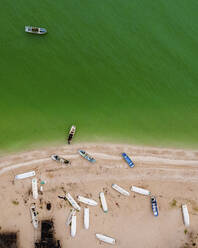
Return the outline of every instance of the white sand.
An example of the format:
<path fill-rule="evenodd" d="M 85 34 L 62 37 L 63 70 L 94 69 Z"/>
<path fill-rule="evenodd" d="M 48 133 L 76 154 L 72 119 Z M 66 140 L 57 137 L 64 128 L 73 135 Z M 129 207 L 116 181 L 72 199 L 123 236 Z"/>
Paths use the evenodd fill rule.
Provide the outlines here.
<path fill-rule="evenodd" d="M 29 206 L 35 201 L 39 215 L 39 220 L 53 218 L 56 231 L 56 238 L 61 240 L 62 247 L 82 247 L 108 247 L 108 244 L 100 243 L 95 237 L 95 233 L 101 233 L 115 238 L 117 243 L 114 247 L 125 248 L 138 247 L 153 248 L 162 247 L 176 248 L 184 247 L 185 243 L 191 244 L 192 235 L 198 232 L 198 151 L 166 149 L 109 144 L 80 144 L 60 147 L 53 147 L 35 151 L 25 152 L 7 156 L 0 159 L 0 221 L 1 231 L 19 231 L 19 248 L 33 248 L 35 239 L 39 236 L 39 232 L 34 231 L 31 221 Z M 99 204 L 95 207 L 90 207 L 90 225 L 89 230 L 85 230 L 83 224 L 83 210 L 77 214 L 77 233 L 75 238 L 70 237 L 70 231 L 65 224 L 70 208 L 69 204 L 56 196 L 69 192 L 76 199 L 77 194 L 88 197 L 99 202 L 99 195 L 101 191 L 105 192 L 109 212 L 105 214 Z M 13 181 L 15 174 L 27 172 L 35 169 L 38 180 L 46 180 L 43 195 L 39 195 L 38 199 L 34 200 L 31 194 L 31 178 L 18 181 Z M 132 185 L 150 190 L 157 198 L 159 209 L 159 217 L 153 217 L 149 197 L 136 194 L 129 191 Z M 182 220 L 181 204 L 187 204 L 190 216 L 190 226 L 187 234 L 184 233 L 185 227 Z M 57 154 L 71 160 L 72 164 L 68 167 L 52 161 L 50 155 Z M 84 149 L 97 160 L 93 165 L 78 155 L 78 149 Z M 111 188 L 112 182 L 117 184 L 131 193 L 129 197 L 121 195 Z M 135 167 L 131 169 L 121 157 L 121 152 L 126 152 L 133 160 Z M 52 204 L 52 211 L 46 210 L 46 204 L 49 200 Z M 177 206 L 170 206 L 175 198 Z M 19 202 L 18 206 L 13 204 L 14 200 Z M 86 205 L 79 203 L 82 207 Z"/>

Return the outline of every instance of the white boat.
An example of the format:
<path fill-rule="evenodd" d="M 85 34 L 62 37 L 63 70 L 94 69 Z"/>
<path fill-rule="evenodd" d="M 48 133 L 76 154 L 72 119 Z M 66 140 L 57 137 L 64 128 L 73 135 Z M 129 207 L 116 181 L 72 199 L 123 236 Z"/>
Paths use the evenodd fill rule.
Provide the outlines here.
<path fill-rule="evenodd" d="M 25 32 L 35 34 L 46 34 L 47 32 L 48 31 L 44 28 L 36 27 L 29 26 L 25 26 Z"/>
<path fill-rule="evenodd" d="M 99 194 L 102 206 L 104 212 L 107 213 L 108 211 L 108 209 L 106 201 L 105 196 L 103 192 L 99 192 L 101 193 Z"/>
<path fill-rule="evenodd" d="M 30 208 L 31 215 L 32 219 L 32 223 L 35 229 L 39 228 L 38 227 L 38 219 L 36 211 L 35 204 L 32 204 Z"/>
<path fill-rule="evenodd" d="M 122 188 L 116 184 L 112 184 L 112 188 L 119 192 L 120 193 L 126 196 L 129 196 L 130 194 L 130 193 Z"/>
<path fill-rule="evenodd" d="M 71 228 L 71 236 L 74 237 L 75 237 L 76 233 L 76 215 L 74 214 L 72 215 Z"/>
<path fill-rule="evenodd" d="M 85 206 L 84 211 L 84 225 L 85 229 L 89 229 L 89 208 L 86 208 Z"/>
<path fill-rule="evenodd" d="M 81 208 L 80 207 L 77 203 L 69 193 L 67 193 L 66 196 L 66 198 L 74 208 L 78 211 L 80 211 Z"/>
<path fill-rule="evenodd" d="M 70 144 L 74 135 L 76 131 L 76 126 L 72 125 L 72 126 L 69 132 L 68 140 L 68 144 Z"/>
<path fill-rule="evenodd" d="M 36 200 L 38 197 L 38 193 L 37 180 L 38 179 L 34 178 L 32 180 L 32 188 L 33 198 Z"/>
<path fill-rule="evenodd" d="M 72 216 L 76 214 L 76 210 L 75 209 L 71 209 L 66 222 L 66 226 L 69 226 L 71 224 L 72 220 Z"/>
<path fill-rule="evenodd" d="M 34 176 L 36 175 L 35 171 L 29 171 L 31 172 L 22 173 L 24 174 L 19 174 L 15 176 L 15 179 L 20 180 L 18 179 L 23 179 Z"/>
<path fill-rule="evenodd" d="M 97 205 L 97 202 L 91 199 L 83 197 L 84 196 L 79 196 L 77 197 L 78 201 L 79 201 L 88 205 L 95 206 Z"/>
<path fill-rule="evenodd" d="M 151 192 L 145 189 L 140 188 L 138 187 L 132 186 L 131 189 L 131 191 L 133 191 L 140 194 L 145 195 L 150 195 L 151 193 Z"/>
<path fill-rule="evenodd" d="M 190 221 L 189 216 L 188 209 L 186 204 L 184 204 L 183 203 L 182 208 L 183 218 L 184 224 L 187 228 L 190 224 Z"/>
<path fill-rule="evenodd" d="M 96 237 L 101 241 L 111 244 L 115 244 L 116 242 L 117 241 L 113 238 L 106 236 L 102 234 L 96 234 Z"/>

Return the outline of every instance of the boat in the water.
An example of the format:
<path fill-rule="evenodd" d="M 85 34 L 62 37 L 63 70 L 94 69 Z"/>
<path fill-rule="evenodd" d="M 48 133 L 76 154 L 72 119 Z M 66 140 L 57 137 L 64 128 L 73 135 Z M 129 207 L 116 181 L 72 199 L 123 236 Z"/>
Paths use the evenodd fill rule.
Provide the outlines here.
<path fill-rule="evenodd" d="M 122 156 L 130 167 L 133 168 L 135 166 L 131 159 L 129 157 L 126 153 L 122 153 Z"/>
<path fill-rule="evenodd" d="M 68 144 L 70 144 L 74 135 L 76 131 L 76 126 L 72 125 L 72 126 L 69 132 L 68 140 Z"/>
<path fill-rule="evenodd" d="M 32 219 L 32 223 L 35 229 L 39 228 L 38 227 L 38 218 L 35 206 L 35 204 L 32 204 L 30 208 L 31 215 Z"/>
<path fill-rule="evenodd" d="M 70 162 L 70 161 L 63 158 L 57 155 L 53 155 L 51 156 L 52 160 L 62 163 L 67 164 L 71 163 Z"/>
<path fill-rule="evenodd" d="M 80 155 L 86 159 L 91 162 L 96 162 L 96 160 L 87 153 L 85 151 L 81 150 L 79 150 Z"/>
<path fill-rule="evenodd" d="M 151 196 L 151 203 L 152 209 L 154 216 L 156 216 L 157 218 L 158 214 L 158 208 L 156 198 L 153 196 Z"/>
<path fill-rule="evenodd" d="M 25 32 L 35 34 L 46 34 L 47 32 L 48 31 L 44 28 L 36 27 L 29 26 L 25 26 Z"/>

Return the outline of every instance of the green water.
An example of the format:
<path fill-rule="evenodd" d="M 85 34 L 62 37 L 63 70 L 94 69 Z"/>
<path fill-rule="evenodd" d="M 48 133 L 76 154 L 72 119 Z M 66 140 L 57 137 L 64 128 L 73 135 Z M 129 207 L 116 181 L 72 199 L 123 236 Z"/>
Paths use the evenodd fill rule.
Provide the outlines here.
<path fill-rule="evenodd" d="M 198 4 L 197 0 L 99 0 L 60 0 L 56 1 L 46 0 L 1 0 L 0 17 L 0 116 L 0 151 L 9 151 L 27 148 L 36 143 L 48 144 L 55 141 L 59 143 L 64 142 L 64 129 L 75 123 L 79 131 L 76 139 L 83 141 L 125 142 L 129 143 L 164 146 L 189 147 L 198 147 L 198 114 Z M 31 35 L 24 32 L 24 25 L 33 25 L 47 28 L 49 32 L 44 36 Z"/>

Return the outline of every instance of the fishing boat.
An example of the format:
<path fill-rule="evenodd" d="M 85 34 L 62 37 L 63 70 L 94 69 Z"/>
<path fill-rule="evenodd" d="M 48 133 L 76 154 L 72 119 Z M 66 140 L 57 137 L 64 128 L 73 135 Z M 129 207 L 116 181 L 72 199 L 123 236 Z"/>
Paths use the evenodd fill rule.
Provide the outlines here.
<path fill-rule="evenodd" d="M 102 234 L 96 234 L 96 238 L 100 239 L 99 240 L 109 244 L 115 244 L 116 242 L 116 240 L 115 239 Z"/>
<path fill-rule="evenodd" d="M 88 205 L 95 206 L 97 205 L 97 202 L 91 199 L 83 197 L 84 196 L 79 196 L 77 197 L 78 201 L 79 201 L 83 203 Z"/>
<path fill-rule="evenodd" d="M 71 236 L 74 237 L 75 237 L 76 233 L 76 216 L 75 212 L 72 216 L 71 227 Z"/>
<path fill-rule="evenodd" d="M 130 193 L 116 184 L 112 184 L 112 188 L 114 189 L 120 193 L 126 196 L 129 196 L 130 194 Z"/>
<path fill-rule="evenodd" d="M 72 216 L 76 214 L 76 210 L 75 209 L 71 209 L 67 218 L 66 225 L 67 226 L 69 226 L 71 224 L 72 220 Z"/>
<path fill-rule="evenodd" d="M 152 193 L 148 190 L 134 186 L 132 186 L 131 189 L 131 191 L 144 195 L 148 195 L 147 196 L 151 194 Z"/>
<path fill-rule="evenodd" d="M 75 209 L 78 211 L 80 211 L 81 208 L 80 207 L 77 203 L 69 193 L 67 193 L 66 196 L 66 198 L 73 207 Z"/>
<path fill-rule="evenodd" d="M 71 163 L 70 162 L 70 161 L 63 158 L 57 155 L 53 155 L 51 156 L 52 160 L 62 163 L 67 164 Z"/>
<path fill-rule="evenodd" d="M 32 223 L 35 229 L 39 228 L 38 227 L 38 219 L 36 211 L 35 204 L 32 204 L 30 208 L 31 215 L 32 219 Z"/>
<path fill-rule="evenodd" d="M 73 137 L 76 131 L 76 126 L 72 125 L 72 126 L 69 132 L 68 140 L 68 144 L 70 144 Z"/>
<path fill-rule="evenodd" d="M 23 179 L 34 176 L 36 175 L 35 171 L 29 171 L 31 172 L 22 173 L 24 174 L 19 174 L 15 176 L 15 179 L 20 180 L 18 179 Z"/>
<path fill-rule="evenodd" d="M 89 229 L 89 208 L 86 208 L 85 206 L 84 211 L 84 227 L 85 229 Z"/>
<path fill-rule="evenodd" d="M 108 212 L 108 208 L 104 193 L 102 192 L 100 192 L 99 196 L 100 198 L 103 211 L 106 213 Z"/>
<path fill-rule="evenodd" d="M 183 204 L 182 207 L 183 218 L 184 224 L 186 227 L 190 226 L 190 221 L 188 209 L 186 204 Z"/>
<path fill-rule="evenodd" d="M 151 203 L 152 209 L 154 216 L 156 216 L 157 218 L 158 214 L 158 208 L 156 198 L 153 196 L 151 196 Z"/>
<path fill-rule="evenodd" d="M 46 34 L 47 32 L 48 31 L 44 28 L 36 27 L 29 26 L 25 26 L 25 32 L 35 34 Z"/>
<path fill-rule="evenodd" d="M 91 162 L 96 162 L 96 160 L 87 153 L 85 151 L 81 150 L 79 150 L 80 155 L 86 159 Z"/>
<path fill-rule="evenodd" d="M 122 156 L 130 167 L 133 168 L 135 166 L 131 159 L 129 157 L 126 153 L 122 153 Z"/>

